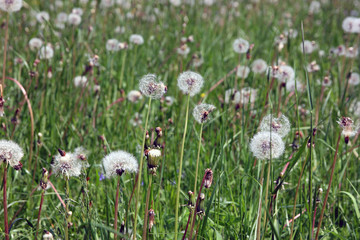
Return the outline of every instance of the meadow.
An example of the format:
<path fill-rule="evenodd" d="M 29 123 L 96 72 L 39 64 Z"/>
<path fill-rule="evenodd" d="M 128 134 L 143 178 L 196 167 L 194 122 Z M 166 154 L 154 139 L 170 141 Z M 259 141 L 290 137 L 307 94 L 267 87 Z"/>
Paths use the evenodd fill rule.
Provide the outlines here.
<path fill-rule="evenodd" d="M 217 239 L 316 239 L 360 239 L 360 170 L 358 166 L 360 145 L 360 60 L 358 48 L 360 43 L 360 1 L 353 0 L 99 0 L 0 0 L 1 77 L 0 82 L 0 191 L 0 239 Z"/>

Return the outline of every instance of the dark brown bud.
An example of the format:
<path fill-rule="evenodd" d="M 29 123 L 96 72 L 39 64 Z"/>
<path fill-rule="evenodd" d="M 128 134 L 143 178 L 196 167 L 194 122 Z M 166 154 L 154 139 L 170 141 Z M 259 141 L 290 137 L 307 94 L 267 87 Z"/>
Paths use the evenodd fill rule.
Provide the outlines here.
<path fill-rule="evenodd" d="M 63 150 L 59 148 L 58 149 L 59 154 L 63 157 L 66 155 L 66 152 Z"/>
<path fill-rule="evenodd" d="M 150 209 L 148 213 L 149 221 L 149 232 L 150 232 L 155 222 L 154 220 L 155 216 L 155 213 L 153 209 Z"/>
<path fill-rule="evenodd" d="M 206 188 L 210 188 L 213 180 L 213 173 L 211 169 L 209 168 L 205 170 L 204 183 L 204 187 Z"/>

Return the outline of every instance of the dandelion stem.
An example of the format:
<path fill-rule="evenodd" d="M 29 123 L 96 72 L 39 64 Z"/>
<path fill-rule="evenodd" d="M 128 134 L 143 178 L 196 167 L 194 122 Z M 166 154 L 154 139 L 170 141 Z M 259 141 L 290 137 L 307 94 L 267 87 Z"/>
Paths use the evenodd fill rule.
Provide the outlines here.
<path fill-rule="evenodd" d="M 125 65 L 126 55 L 127 55 L 126 50 L 123 54 L 122 62 L 121 66 L 121 70 L 119 84 L 119 89 L 123 88 L 122 87 L 123 78 L 124 74 Z"/>
<path fill-rule="evenodd" d="M 149 178 L 149 182 L 147 192 L 146 201 L 145 212 L 143 228 L 143 232 L 142 239 L 146 239 L 147 230 L 148 214 L 149 204 L 149 200 L 151 192 L 152 178 L 152 174 L 150 174 Z"/>
<path fill-rule="evenodd" d="M 182 167 L 183 158 L 184 152 L 184 148 L 186 136 L 188 121 L 189 109 L 190 95 L 187 96 L 186 114 L 185 119 L 184 134 L 183 132 L 182 146 L 180 154 L 180 161 L 178 177 L 177 186 L 176 196 L 175 215 L 175 238 L 173 239 L 177 239 L 178 231 L 178 217 L 179 203 L 180 187 L 181 183 Z"/>
<path fill-rule="evenodd" d="M 202 136 L 203 126 L 203 122 L 201 125 L 199 136 L 198 151 L 197 155 L 196 168 L 195 177 L 194 190 L 194 194 L 196 194 L 196 187 L 197 183 L 198 171 L 199 161 L 201 148 Z"/>
<path fill-rule="evenodd" d="M 5 238 L 7 240 L 9 240 L 9 235 L 8 220 L 7 203 L 7 191 L 6 193 L 7 187 L 7 167 L 5 162 L 4 167 L 3 184 L 3 197 L 4 215 L 4 220 Z"/>
<path fill-rule="evenodd" d="M 265 165 L 265 163 L 262 164 L 262 165 L 260 181 L 260 191 L 259 202 L 259 206 L 257 224 L 257 230 L 256 239 L 259 240 L 260 240 L 261 221 L 261 214 L 262 200 L 262 196 L 263 180 Z"/>
<path fill-rule="evenodd" d="M 151 98 L 149 98 L 148 105 L 148 109 L 145 122 L 143 139 L 142 144 L 142 149 L 141 153 L 139 169 L 137 181 L 137 189 L 135 199 L 135 213 L 134 224 L 133 229 L 134 227 L 133 239 L 135 240 L 136 238 L 137 221 L 138 205 L 139 196 L 140 192 L 141 182 L 141 177 L 143 165 L 144 155 L 143 157 L 145 142 L 146 138 L 146 134 L 149 117 L 150 113 L 151 105 Z"/>
<path fill-rule="evenodd" d="M 118 239 L 117 238 L 117 228 L 118 212 L 118 204 L 119 194 L 120 182 L 120 178 L 122 177 L 118 176 L 117 188 L 116 192 L 115 207 L 115 213 L 114 228 L 115 232 L 114 233 L 114 240 Z"/>
<path fill-rule="evenodd" d="M 68 226 L 68 220 L 69 204 L 69 197 L 70 199 L 69 192 L 70 192 L 69 185 L 69 180 L 70 179 L 66 178 L 66 196 L 67 198 L 65 212 L 65 217 L 66 221 L 65 226 L 65 240 L 68 240 L 69 239 Z"/>
<path fill-rule="evenodd" d="M 333 177 L 335 167 L 337 158 L 338 148 L 339 150 L 339 145 L 341 138 L 341 134 L 340 132 L 338 138 L 337 142 L 336 151 L 335 153 L 333 162 L 331 172 L 330 178 L 327 191 L 326 194 L 323 205 L 320 217 L 317 229 L 317 231 L 315 239 L 316 240 L 318 239 L 318 237 L 320 230 L 324 213 L 326 206 L 326 205 L 330 190 Z"/>

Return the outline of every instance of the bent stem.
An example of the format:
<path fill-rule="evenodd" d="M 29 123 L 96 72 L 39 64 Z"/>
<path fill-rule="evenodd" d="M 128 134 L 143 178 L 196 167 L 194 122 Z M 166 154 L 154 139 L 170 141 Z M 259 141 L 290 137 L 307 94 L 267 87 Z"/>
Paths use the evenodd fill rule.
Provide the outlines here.
<path fill-rule="evenodd" d="M 148 214 L 149 204 L 149 200 L 151 192 L 152 178 L 152 174 L 150 174 L 149 178 L 149 182 L 147 191 L 146 202 L 145 212 L 143 228 L 143 232 L 142 239 L 146 239 L 147 230 Z"/>
<path fill-rule="evenodd" d="M 116 192 L 115 209 L 115 213 L 114 228 L 115 232 L 114 233 L 114 240 L 118 239 L 117 238 L 117 228 L 118 212 L 118 202 L 119 196 L 120 180 L 120 176 L 118 177 L 117 188 Z"/>
<path fill-rule="evenodd" d="M 181 183 L 182 169 L 182 165 L 184 153 L 184 148 L 186 136 L 188 121 L 189 109 L 190 95 L 188 95 L 186 109 L 185 123 L 183 137 L 182 142 L 182 146 L 180 154 L 180 161 L 178 177 L 177 186 L 176 196 L 175 215 L 175 238 L 173 239 L 177 239 L 178 233 L 178 219 L 179 201 L 180 187 Z"/>
<path fill-rule="evenodd" d="M 330 178 L 327 191 L 326 194 L 323 205 L 320 217 L 317 229 L 317 231 L 315 239 L 316 240 L 318 239 L 318 237 L 320 230 L 324 213 L 326 206 L 326 205 L 330 190 L 333 177 L 335 167 L 337 158 L 338 148 L 339 150 L 339 145 L 341 137 L 341 133 L 340 132 L 338 138 L 337 142 L 336 151 L 335 153 L 333 162 L 331 172 Z"/>
<path fill-rule="evenodd" d="M 7 203 L 7 191 L 6 193 L 7 187 L 7 163 L 5 163 L 4 166 L 3 183 L 3 197 L 4 215 L 4 220 L 5 238 L 7 240 L 9 240 L 9 235 L 8 220 Z"/>
<path fill-rule="evenodd" d="M 141 181 L 141 177 L 143 165 L 144 154 L 144 149 L 146 137 L 146 133 L 149 117 L 151 106 L 151 98 L 149 98 L 148 105 L 148 109 L 145 122 L 144 132 L 142 144 L 142 148 L 141 152 L 140 163 L 137 181 L 137 187 L 135 199 L 135 210 L 134 227 L 133 225 L 134 230 L 133 239 L 135 240 L 136 238 L 137 220 L 138 207 L 138 203 L 140 191 Z"/>

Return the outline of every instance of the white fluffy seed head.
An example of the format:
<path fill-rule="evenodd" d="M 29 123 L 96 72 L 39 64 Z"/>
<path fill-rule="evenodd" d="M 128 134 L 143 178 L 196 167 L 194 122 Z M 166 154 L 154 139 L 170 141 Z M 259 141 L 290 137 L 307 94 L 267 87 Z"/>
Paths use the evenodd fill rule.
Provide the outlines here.
<path fill-rule="evenodd" d="M 197 105 L 193 110 L 193 116 L 196 121 L 201 124 L 207 122 L 210 118 L 209 116 L 211 112 L 215 110 L 216 108 L 216 107 L 210 104 L 205 104 L 204 103 Z"/>
<path fill-rule="evenodd" d="M 263 118 L 263 119 L 260 124 L 260 127 L 261 131 L 265 131 L 275 133 L 277 133 L 279 136 L 284 137 L 290 132 L 291 126 L 290 122 L 286 116 L 285 115 L 281 115 L 281 117 L 277 118 L 276 118 L 271 114 L 270 114 Z"/>
<path fill-rule="evenodd" d="M 116 39 L 109 39 L 108 41 L 107 39 L 106 48 L 107 50 L 112 52 L 119 51 L 119 41 Z"/>
<path fill-rule="evenodd" d="M 293 68 L 287 65 L 282 65 L 281 67 L 280 65 L 276 74 L 276 78 L 281 82 L 285 83 L 290 80 L 294 79 L 295 75 Z"/>
<path fill-rule="evenodd" d="M 77 26 L 81 23 L 81 15 L 75 13 L 71 13 L 70 15 L 69 13 L 68 19 L 68 23 L 72 25 Z"/>
<path fill-rule="evenodd" d="M 342 29 L 347 33 L 355 33 L 360 31 L 359 26 L 358 22 L 359 22 L 358 18 L 352 17 L 347 17 L 343 20 L 342 25 Z"/>
<path fill-rule="evenodd" d="M 57 14 L 56 21 L 59 23 L 66 23 L 68 19 L 68 14 L 65 13 L 65 12 L 61 12 Z"/>
<path fill-rule="evenodd" d="M 37 21 L 42 24 L 43 23 L 46 21 L 49 21 L 50 20 L 50 16 L 48 12 L 44 11 L 42 11 L 38 13 L 37 12 L 36 17 Z"/>
<path fill-rule="evenodd" d="M 102 161 L 105 172 L 106 178 L 110 178 L 124 172 L 132 173 L 136 173 L 138 170 L 138 163 L 135 157 L 131 154 L 127 152 L 121 150 L 117 150 L 119 151 L 112 152 L 103 158 Z"/>
<path fill-rule="evenodd" d="M 0 164 L 4 162 L 12 167 L 15 167 L 19 165 L 20 163 L 20 161 L 24 155 L 22 148 L 16 143 L 12 141 L 4 140 L 0 140 Z"/>
<path fill-rule="evenodd" d="M 59 152 L 54 158 L 52 165 L 53 172 L 58 175 L 61 175 L 67 178 L 74 177 L 78 177 L 81 173 L 82 166 L 81 162 L 77 158 L 76 154 L 72 153 L 66 153 L 63 157 Z"/>
<path fill-rule="evenodd" d="M 359 85 L 360 81 L 360 75 L 357 73 L 353 73 L 355 72 L 351 73 L 350 77 L 348 81 L 348 84 L 352 86 L 354 86 Z"/>
<path fill-rule="evenodd" d="M 156 75 L 154 74 L 147 74 L 140 79 L 139 84 L 139 88 L 142 94 L 153 99 L 159 99 L 166 93 L 167 89 L 167 88 L 162 82 L 158 80 Z"/>
<path fill-rule="evenodd" d="M 134 90 L 133 90 L 129 92 L 127 96 L 127 98 L 130 102 L 135 103 L 142 99 L 142 95 L 140 91 Z"/>
<path fill-rule="evenodd" d="M 238 66 L 237 71 L 237 76 L 240 78 L 247 78 L 250 72 L 250 68 L 246 66 Z"/>
<path fill-rule="evenodd" d="M 22 0 L 0 0 L 0 9 L 6 12 L 10 12 L 8 13 L 19 11 L 21 9 L 22 5 Z"/>
<path fill-rule="evenodd" d="M 43 45 L 40 49 L 39 51 L 40 59 L 51 59 L 53 57 L 54 53 L 54 52 L 53 48 L 49 45 Z"/>
<path fill-rule="evenodd" d="M 129 39 L 129 42 L 134 44 L 137 45 L 142 45 L 144 42 L 144 40 L 142 36 L 138 34 L 132 34 Z"/>
<path fill-rule="evenodd" d="M 260 160 L 268 160 L 272 158 L 274 159 L 278 158 L 284 153 L 285 147 L 284 143 L 280 136 L 276 133 L 272 132 L 273 133 L 267 132 L 258 132 L 252 139 L 250 143 L 250 149 L 254 156 Z"/>
<path fill-rule="evenodd" d="M 30 49 L 33 51 L 39 50 L 42 45 L 43 45 L 43 41 L 41 39 L 37 38 L 32 38 L 31 40 L 30 38 L 29 45 Z"/>
<path fill-rule="evenodd" d="M 234 101 L 237 104 L 247 105 L 245 104 L 252 104 L 255 102 L 257 95 L 257 90 L 249 87 L 244 87 L 246 88 L 243 88 L 239 91 L 236 94 L 235 92 Z"/>
<path fill-rule="evenodd" d="M 356 117 L 360 117 L 360 101 L 356 101 L 354 102 L 350 105 L 350 109 Z"/>
<path fill-rule="evenodd" d="M 306 54 L 310 54 L 316 50 L 317 50 L 318 46 L 317 45 L 314 41 L 304 40 L 304 43 L 301 43 L 300 46 L 300 51 L 302 52 L 304 50 Z"/>
<path fill-rule="evenodd" d="M 187 71 L 180 74 L 177 80 L 177 84 L 180 89 L 184 94 L 188 94 L 191 96 L 193 96 L 200 92 L 201 89 L 203 85 L 204 80 L 202 76 L 199 74 L 195 72 L 189 71 Z"/>
<path fill-rule="evenodd" d="M 80 146 L 80 147 L 75 148 L 74 153 L 76 156 L 79 162 L 81 163 L 82 167 L 87 168 L 90 166 L 87 160 L 88 154 L 89 156 L 89 151 L 84 148 L 85 147 Z"/>
<path fill-rule="evenodd" d="M 249 42 L 247 40 L 240 38 L 236 39 L 233 43 L 233 50 L 237 53 L 246 53 L 248 51 L 249 47 Z"/>
<path fill-rule="evenodd" d="M 305 85 L 301 82 L 299 80 L 295 81 L 295 79 L 293 79 L 286 82 L 286 90 L 289 92 L 295 92 L 296 89 L 297 91 L 298 92 L 304 92 L 305 88 Z"/>
<path fill-rule="evenodd" d="M 85 87 L 87 84 L 88 83 L 87 78 L 86 76 L 76 76 L 74 79 L 74 85 L 77 87 Z"/>
<path fill-rule="evenodd" d="M 251 66 L 252 71 L 255 73 L 256 73 L 260 74 L 265 72 L 267 68 L 267 63 L 262 59 L 257 59 L 255 60 L 254 60 Z"/>
<path fill-rule="evenodd" d="M 114 0 L 101 0 L 100 6 L 104 8 L 109 8 L 115 5 L 113 4 L 115 3 Z"/>
<path fill-rule="evenodd" d="M 43 240 L 53 240 L 54 239 L 52 233 L 47 231 L 43 234 Z"/>

